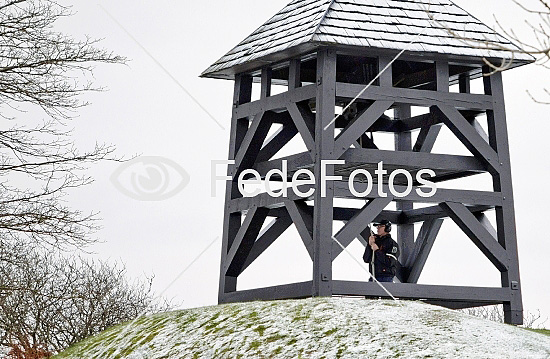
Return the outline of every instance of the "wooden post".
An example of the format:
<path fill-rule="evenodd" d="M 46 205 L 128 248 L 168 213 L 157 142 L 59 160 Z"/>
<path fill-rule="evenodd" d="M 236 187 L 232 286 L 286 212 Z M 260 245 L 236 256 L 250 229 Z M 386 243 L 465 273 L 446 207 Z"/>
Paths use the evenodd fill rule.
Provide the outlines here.
<path fill-rule="evenodd" d="M 262 99 L 271 96 L 272 76 L 272 69 L 268 67 L 262 69 L 261 74 L 261 89 L 260 96 Z"/>
<path fill-rule="evenodd" d="M 447 62 L 445 61 L 436 61 L 436 75 L 437 91 L 440 92 L 449 92 L 449 66 Z"/>
<path fill-rule="evenodd" d="M 408 258 L 414 248 L 414 224 L 402 224 L 397 226 L 397 233 L 395 237 L 400 249 L 401 262 L 403 265 L 403 259 Z M 395 134 L 395 151 L 412 151 L 412 136 L 410 131 L 405 132 L 399 132 Z M 401 120 L 411 118 L 411 109 L 409 105 L 399 104 L 395 109 L 395 120 Z M 397 201 L 396 208 L 399 211 L 413 210 L 413 202 Z M 407 273 L 398 273 L 397 277 L 402 282 Z"/>
<path fill-rule="evenodd" d="M 334 143 L 334 123 L 327 127 L 333 120 L 335 115 L 336 53 L 332 50 L 324 49 L 317 52 L 317 86 L 315 132 L 315 150 L 314 173 L 316 180 L 314 199 L 313 228 L 313 244 L 314 248 L 313 265 L 313 296 L 332 296 L 332 246 L 333 206 L 334 184 L 328 180 L 325 195 L 321 189 L 322 160 L 328 160 L 333 159 Z M 334 175 L 334 167 L 329 165 L 326 172 L 327 177 Z"/>
<path fill-rule="evenodd" d="M 289 69 L 289 73 L 288 88 L 289 90 L 301 87 L 301 60 L 299 59 L 292 59 L 294 60 L 290 60 Z"/>
<path fill-rule="evenodd" d="M 226 186 L 226 192 L 224 214 L 221 260 L 220 267 L 219 294 L 219 303 L 223 300 L 225 293 L 236 291 L 237 281 L 237 277 L 227 276 L 225 272 L 226 261 L 228 252 L 239 229 L 241 224 L 241 213 L 232 213 L 229 209 L 229 205 L 232 199 L 241 197 L 235 181 L 227 181 Z M 233 160 L 245 136 L 248 126 L 248 120 L 239 118 L 233 114 L 231 125 L 228 159 Z M 250 102 L 252 93 L 252 76 L 242 75 L 244 76 L 236 76 L 234 90 L 233 107 L 235 108 L 241 104 Z M 230 165 L 227 171 L 228 176 L 232 176 L 235 170 L 234 166 Z"/>
<path fill-rule="evenodd" d="M 487 112 L 490 145 L 498 154 L 500 169 L 499 174 L 493 174 L 493 181 L 494 191 L 501 192 L 503 201 L 501 206 L 496 207 L 497 233 L 499 243 L 505 248 L 508 255 L 509 265 L 508 270 L 501 273 L 502 287 L 510 289 L 510 302 L 504 303 L 505 323 L 521 325 L 523 321 L 523 312 L 518 260 L 514 204 L 509 149 L 503 89 L 501 72 L 497 72 L 492 75 L 484 77 L 485 93 L 492 96 L 493 102 L 493 110 Z M 492 72 L 488 67 L 484 67 L 484 73 Z"/>

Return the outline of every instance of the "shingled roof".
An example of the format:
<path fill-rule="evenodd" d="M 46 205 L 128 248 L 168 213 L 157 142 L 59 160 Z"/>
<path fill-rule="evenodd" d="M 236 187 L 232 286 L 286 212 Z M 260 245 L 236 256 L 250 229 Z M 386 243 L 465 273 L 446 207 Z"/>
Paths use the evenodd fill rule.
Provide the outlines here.
<path fill-rule="evenodd" d="M 533 61 L 532 56 L 495 49 L 500 47 L 513 48 L 513 44 L 505 38 L 449 0 L 294 0 L 201 74 L 202 77 L 232 78 L 234 74 L 260 67 L 264 64 L 279 61 L 294 55 L 301 54 L 323 45 L 337 45 L 399 50 L 405 49 L 413 53 L 436 53 L 454 56 L 482 57 L 494 59 L 512 59 L 519 64 Z M 480 41 L 491 41 L 493 49 L 484 49 L 483 43 L 476 44 L 453 36 L 453 32 L 462 38 Z"/>

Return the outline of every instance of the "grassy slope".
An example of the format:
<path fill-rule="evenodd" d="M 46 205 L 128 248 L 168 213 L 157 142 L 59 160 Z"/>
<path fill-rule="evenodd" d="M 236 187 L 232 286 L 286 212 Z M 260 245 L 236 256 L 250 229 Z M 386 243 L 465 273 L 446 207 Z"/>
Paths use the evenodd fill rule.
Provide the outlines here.
<path fill-rule="evenodd" d="M 544 334 L 548 336 L 550 336 L 550 330 L 548 329 L 532 329 L 528 328 L 528 330 L 539 333 Z"/>
<path fill-rule="evenodd" d="M 244 303 L 193 309 L 162 314 L 140 319 L 129 325 L 122 325 L 112 328 L 97 336 L 86 340 L 58 355 L 54 359 L 97 358 L 161 359 L 167 358 L 397 358 L 550 358 L 550 337 L 506 325 L 490 322 L 445 309 L 416 302 L 369 301 L 360 299 L 317 299 Z"/>

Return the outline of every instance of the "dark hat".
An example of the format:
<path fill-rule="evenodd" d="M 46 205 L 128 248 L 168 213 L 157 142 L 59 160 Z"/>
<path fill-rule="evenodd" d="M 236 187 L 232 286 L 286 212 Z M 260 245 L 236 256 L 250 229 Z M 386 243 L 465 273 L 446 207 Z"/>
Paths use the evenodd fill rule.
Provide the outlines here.
<path fill-rule="evenodd" d="M 387 225 L 392 223 L 388 220 L 384 219 L 378 222 L 373 222 L 374 227 L 375 226 L 382 225 Z"/>
<path fill-rule="evenodd" d="M 382 225 L 385 226 L 384 230 L 389 233 L 390 231 L 391 233 L 392 223 L 388 220 L 384 219 L 378 222 L 374 222 L 373 225 L 376 226 Z"/>

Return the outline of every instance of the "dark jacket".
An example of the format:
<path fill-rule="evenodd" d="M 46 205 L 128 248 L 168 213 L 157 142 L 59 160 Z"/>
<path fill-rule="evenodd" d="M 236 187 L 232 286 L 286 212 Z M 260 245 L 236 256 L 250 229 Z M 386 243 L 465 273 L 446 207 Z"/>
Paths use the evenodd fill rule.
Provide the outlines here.
<path fill-rule="evenodd" d="M 372 265 L 374 264 L 374 273 L 376 277 L 381 276 L 395 276 L 397 269 L 399 254 L 398 244 L 392 239 L 390 234 L 388 234 L 381 237 L 382 236 L 375 235 L 375 242 L 379 248 L 379 249 L 374 252 L 374 263 L 372 263 L 372 258 L 373 252 L 371 247 L 368 244 L 362 259 L 371 266 L 371 274 L 372 272 Z"/>

